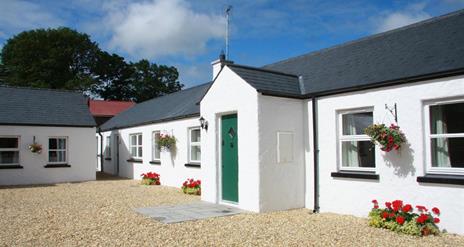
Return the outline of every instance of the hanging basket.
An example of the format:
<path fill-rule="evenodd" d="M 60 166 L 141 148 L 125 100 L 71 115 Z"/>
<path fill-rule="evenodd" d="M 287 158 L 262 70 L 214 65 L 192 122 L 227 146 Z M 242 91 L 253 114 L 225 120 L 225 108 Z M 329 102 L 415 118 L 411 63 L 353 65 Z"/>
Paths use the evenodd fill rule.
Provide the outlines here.
<path fill-rule="evenodd" d="M 40 144 L 34 143 L 32 144 L 31 144 L 28 146 L 29 150 L 33 153 L 40 154 L 42 150 L 42 145 Z"/>
<path fill-rule="evenodd" d="M 176 143 L 176 139 L 173 135 L 165 134 L 161 134 L 157 144 L 163 150 L 170 150 L 175 147 Z"/>
<path fill-rule="evenodd" d="M 401 131 L 399 126 L 392 124 L 388 127 L 384 124 L 372 124 L 365 129 L 365 133 L 370 137 L 372 142 L 376 145 L 379 145 L 382 151 L 389 152 L 393 150 L 399 150 L 404 143 L 406 143 L 406 138 L 403 132 Z"/>

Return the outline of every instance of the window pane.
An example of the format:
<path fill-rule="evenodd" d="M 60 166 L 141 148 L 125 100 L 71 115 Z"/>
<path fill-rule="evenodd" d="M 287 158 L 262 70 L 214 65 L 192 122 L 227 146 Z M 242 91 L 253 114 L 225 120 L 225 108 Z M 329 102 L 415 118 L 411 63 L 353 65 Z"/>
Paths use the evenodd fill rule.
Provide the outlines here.
<path fill-rule="evenodd" d="M 365 134 L 363 130 L 373 123 L 373 113 L 371 112 L 362 112 L 360 113 L 346 114 L 342 115 L 343 133 L 343 135 L 361 135 Z"/>
<path fill-rule="evenodd" d="M 369 141 L 343 141 L 342 144 L 342 167 L 366 167 L 375 168 L 375 147 L 373 143 Z"/>
<path fill-rule="evenodd" d="M 159 140 L 160 134 L 159 132 L 154 132 L 152 148 L 153 148 L 153 159 L 160 159 L 160 150 L 157 144 L 158 140 Z"/>
<path fill-rule="evenodd" d="M 138 135 L 138 145 L 142 145 L 142 135 Z"/>
<path fill-rule="evenodd" d="M 138 147 L 138 155 L 139 153 L 138 157 L 142 157 L 142 147 Z"/>
<path fill-rule="evenodd" d="M 19 163 L 19 151 L 1 151 L 0 154 L 0 164 L 15 164 Z"/>
<path fill-rule="evenodd" d="M 57 151 L 49 151 L 49 162 L 55 162 L 59 161 L 57 159 L 58 154 L 57 156 Z"/>
<path fill-rule="evenodd" d="M 49 141 L 49 149 L 57 149 L 57 139 L 55 138 L 50 138 Z"/>
<path fill-rule="evenodd" d="M 131 145 L 136 145 L 137 141 L 137 136 L 135 135 L 131 135 L 130 138 L 131 139 L 130 142 Z"/>
<path fill-rule="evenodd" d="M 65 162 L 66 160 L 66 152 L 64 151 L 58 151 L 57 153 L 58 157 L 57 155 L 57 161 L 60 162 Z"/>
<path fill-rule="evenodd" d="M 200 142 L 200 137 L 201 139 L 200 133 L 200 129 L 192 129 L 191 132 L 191 140 L 189 141 L 194 142 Z"/>
<path fill-rule="evenodd" d="M 66 139 L 62 138 L 58 139 L 58 149 L 66 149 Z"/>
<path fill-rule="evenodd" d="M 191 146 L 191 156 L 190 156 L 192 161 L 200 161 L 201 159 L 201 147 L 199 146 Z"/>
<path fill-rule="evenodd" d="M 131 150 L 131 156 L 138 156 L 136 155 L 137 149 L 136 147 L 132 147 Z"/>
<path fill-rule="evenodd" d="M 18 148 L 18 138 L 12 137 L 14 138 L 0 138 L 0 148 Z"/>
<path fill-rule="evenodd" d="M 430 106 L 430 119 L 431 133 L 434 134 L 459 133 L 464 133 L 464 103 L 458 103 L 454 104 L 450 104 L 442 105 Z"/>
<path fill-rule="evenodd" d="M 431 140 L 432 158 L 432 167 L 449 168 L 464 168 L 464 138 L 434 138 Z"/>

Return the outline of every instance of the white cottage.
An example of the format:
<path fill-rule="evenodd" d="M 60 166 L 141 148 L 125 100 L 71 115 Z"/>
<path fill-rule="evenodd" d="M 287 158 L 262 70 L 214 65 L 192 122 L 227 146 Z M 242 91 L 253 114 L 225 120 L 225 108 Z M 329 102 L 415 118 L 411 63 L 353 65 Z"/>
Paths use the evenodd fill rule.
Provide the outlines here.
<path fill-rule="evenodd" d="M 464 50 L 464 10 L 330 48 L 289 59 L 259 68 L 238 65 L 221 59 L 213 63 L 214 82 L 201 101 L 201 115 L 209 124 L 208 130 L 202 130 L 202 171 L 203 177 L 202 200 L 226 204 L 257 212 L 306 207 L 318 212 L 333 212 L 366 217 L 371 207 L 371 200 L 388 201 L 399 199 L 415 204 L 439 207 L 442 211 L 441 226 L 451 232 L 464 234 L 464 215 L 461 211 L 464 206 Z M 389 125 L 397 122 L 409 141 L 399 151 L 385 152 L 371 143 L 364 130 L 369 124 L 382 123 Z"/>
<path fill-rule="evenodd" d="M 201 179 L 200 171 L 202 156 L 200 141 L 200 108 L 198 103 L 210 84 L 208 83 L 140 103 L 112 118 L 100 127 L 100 131 L 103 138 L 104 151 L 103 172 L 130 178 L 141 179 L 141 173 L 155 172 L 161 175 L 161 184 L 176 187 L 180 187 L 187 178 Z M 175 137 L 177 141 L 175 148 L 170 150 L 162 150 L 157 145 L 158 138 L 165 133 Z"/>
<path fill-rule="evenodd" d="M 0 185 L 41 184 L 95 180 L 96 176 L 95 169 L 96 152 L 95 133 L 95 123 L 87 105 L 87 100 L 81 93 L 75 92 L 45 89 L 16 88 L 0 86 Z"/>

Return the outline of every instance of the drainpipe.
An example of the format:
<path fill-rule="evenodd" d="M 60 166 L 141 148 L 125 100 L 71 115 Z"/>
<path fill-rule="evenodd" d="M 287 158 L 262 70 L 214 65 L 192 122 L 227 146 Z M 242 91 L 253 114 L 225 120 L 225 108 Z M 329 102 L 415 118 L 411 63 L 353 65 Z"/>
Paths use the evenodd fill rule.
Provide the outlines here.
<path fill-rule="evenodd" d="M 103 135 L 101 134 L 101 130 L 102 129 L 98 128 L 98 134 L 100 137 L 100 155 L 99 159 L 100 157 L 101 168 L 101 172 L 104 172 L 104 168 L 102 167 L 104 167 L 103 162 L 104 162 L 103 157 Z"/>
<path fill-rule="evenodd" d="M 314 167 L 314 202 L 313 213 L 318 213 L 319 211 L 319 188 L 318 161 L 318 144 L 317 123 L 317 100 L 316 96 L 312 96 L 312 108 L 313 130 L 313 155 L 314 161 L 313 159 Z"/>

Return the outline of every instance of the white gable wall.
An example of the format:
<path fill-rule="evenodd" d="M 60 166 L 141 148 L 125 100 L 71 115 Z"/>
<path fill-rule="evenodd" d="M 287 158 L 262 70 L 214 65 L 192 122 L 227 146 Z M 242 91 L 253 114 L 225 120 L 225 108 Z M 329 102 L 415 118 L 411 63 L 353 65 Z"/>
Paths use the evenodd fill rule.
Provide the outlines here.
<path fill-rule="evenodd" d="M 416 177 L 425 175 L 426 158 L 425 141 L 425 122 L 429 120 L 424 118 L 424 100 L 453 98 L 464 99 L 464 76 L 447 78 L 393 87 L 361 91 L 321 98 L 318 102 L 319 166 L 320 194 L 320 208 L 322 212 L 332 212 L 366 217 L 372 206 L 371 199 L 378 199 L 382 204 L 386 201 L 401 199 L 408 203 L 423 205 L 430 208 L 436 206 L 442 210 L 440 227 L 452 232 L 464 234 L 464 216 L 461 211 L 464 206 L 464 187 L 456 185 L 421 183 L 416 182 Z M 393 151 L 387 154 L 376 147 L 376 173 L 380 176 L 379 180 L 339 178 L 330 177 L 332 172 L 337 172 L 337 110 L 374 107 L 374 123 L 384 123 L 388 125 L 393 122 L 393 118 L 385 108 L 386 103 L 391 107 L 397 102 L 399 124 L 411 147 L 403 147 L 400 153 Z"/>
<path fill-rule="evenodd" d="M 259 132 L 260 186 L 260 211 L 284 210 L 294 208 L 301 208 L 305 206 L 305 135 L 305 108 L 305 103 L 301 100 L 259 95 Z M 278 143 L 277 139 L 278 131 L 292 136 L 293 143 L 291 145 L 281 144 L 287 146 L 286 148 L 292 149 L 292 159 L 287 162 L 278 162 Z"/>
<path fill-rule="evenodd" d="M 219 139 L 221 115 L 237 113 L 238 143 L 238 207 L 252 211 L 260 211 L 259 198 L 259 185 L 260 181 L 259 170 L 259 163 L 258 108 L 258 92 L 226 66 L 223 69 L 201 102 L 201 114 L 209 123 L 208 131 L 202 131 L 202 142 L 203 158 L 202 175 L 203 179 L 202 186 L 202 200 L 217 203 L 221 203 L 221 178 L 220 167 L 221 165 Z"/>
<path fill-rule="evenodd" d="M 187 178 L 202 179 L 199 167 L 186 167 L 185 164 L 188 163 L 188 129 L 194 127 L 199 127 L 199 122 L 198 117 L 184 119 L 153 124 L 105 132 L 103 133 L 104 139 L 103 148 L 106 144 L 106 136 L 111 135 L 111 151 L 111 160 L 104 160 L 104 172 L 116 175 L 116 164 L 115 135 L 120 135 L 119 156 L 119 176 L 136 179 L 141 179 L 141 173 L 154 172 L 160 174 L 161 184 L 174 187 L 180 187 Z M 174 136 L 177 140 L 175 153 L 168 151 L 161 151 L 160 158 L 160 164 L 149 164 L 152 159 L 152 135 L 153 131 L 160 131 L 161 134 L 166 133 Z M 129 134 L 142 133 L 142 156 L 142 163 L 136 163 L 127 161 L 131 156 L 129 152 Z"/>
<path fill-rule="evenodd" d="M 71 182 L 96 180 L 96 172 L 97 150 L 95 134 L 95 128 L 61 127 L 18 126 L 0 126 L 0 136 L 20 136 L 20 158 L 19 162 L 23 169 L 0 169 L 0 185 L 39 184 L 48 184 L 64 182 Z M 45 168 L 48 162 L 48 137 L 68 137 L 68 147 L 67 151 L 69 167 Z M 39 154 L 32 153 L 27 147 L 33 143 L 34 135 L 37 143 L 42 145 L 42 152 Z"/>

